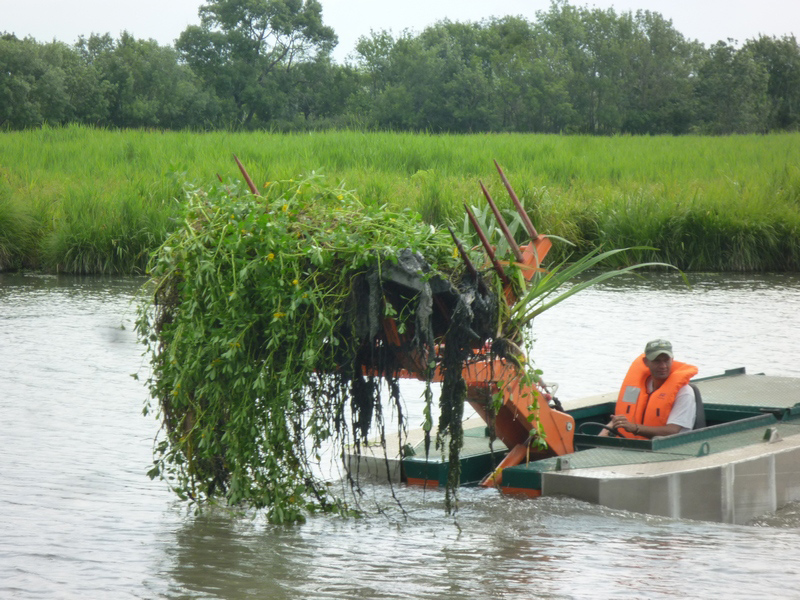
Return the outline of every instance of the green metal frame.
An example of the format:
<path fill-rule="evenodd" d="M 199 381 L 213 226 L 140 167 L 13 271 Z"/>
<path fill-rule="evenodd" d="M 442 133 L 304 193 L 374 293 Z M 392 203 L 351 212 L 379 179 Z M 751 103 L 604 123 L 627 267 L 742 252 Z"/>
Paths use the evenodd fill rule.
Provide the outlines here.
<path fill-rule="evenodd" d="M 575 420 L 576 430 L 574 437 L 575 453 L 567 456 L 547 458 L 503 469 L 503 487 L 537 490 L 541 489 L 542 473 L 568 469 L 664 461 L 709 454 L 756 443 L 769 436 L 774 428 L 784 435 L 800 434 L 800 402 L 787 408 L 721 403 L 704 403 L 707 427 L 697 430 L 649 440 L 597 436 L 577 432 L 585 423 L 606 424 L 614 412 L 617 403 L 611 401 L 567 411 Z M 506 450 L 473 454 L 461 458 L 461 485 L 473 485 L 481 481 L 507 454 Z M 445 484 L 448 476 L 448 464 L 440 458 L 409 457 L 402 461 L 406 476 Z M 744 368 L 726 370 L 724 374 L 696 379 L 696 383 L 746 374 Z M 475 429 L 471 434 L 476 437 L 488 435 L 488 430 Z"/>
<path fill-rule="evenodd" d="M 410 457 L 402 460 L 403 473 L 405 479 L 411 478 L 421 480 L 434 481 L 441 486 L 446 485 L 449 472 L 449 463 L 439 457 L 429 456 L 427 459 L 423 457 Z M 462 457 L 460 461 L 461 469 L 459 484 L 463 486 L 472 486 L 476 485 L 501 462 L 508 452 L 506 449 L 501 451 L 489 452 Z"/>

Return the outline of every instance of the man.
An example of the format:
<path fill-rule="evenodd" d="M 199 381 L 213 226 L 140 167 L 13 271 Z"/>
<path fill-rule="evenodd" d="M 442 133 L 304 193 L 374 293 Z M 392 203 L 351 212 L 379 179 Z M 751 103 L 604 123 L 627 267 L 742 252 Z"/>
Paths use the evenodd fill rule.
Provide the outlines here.
<path fill-rule="evenodd" d="M 694 366 L 674 360 L 671 342 L 658 338 L 647 343 L 644 354 L 636 358 L 630 368 L 620 389 L 614 415 L 608 425 L 624 437 L 639 439 L 648 439 L 658 436 L 665 436 L 691 430 L 694 426 L 696 415 L 695 391 L 688 385 L 689 381 L 699 370 Z M 604 430 L 601 435 L 608 433 Z"/>

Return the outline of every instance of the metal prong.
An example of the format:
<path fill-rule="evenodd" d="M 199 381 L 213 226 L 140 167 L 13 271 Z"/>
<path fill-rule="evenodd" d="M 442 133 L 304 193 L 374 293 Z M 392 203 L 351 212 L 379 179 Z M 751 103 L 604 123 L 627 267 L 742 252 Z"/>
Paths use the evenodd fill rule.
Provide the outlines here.
<path fill-rule="evenodd" d="M 538 239 L 539 235 L 526 212 L 525 211 L 499 164 L 494 159 L 494 163 L 509 194 L 528 232 L 533 240 Z"/>
<path fill-rule="evenodd" d="M 234 158 L 248 186 L 250 190 L 253 195 L 260 196 L 257 188 L 250 177 L 245 168 L 241 162 L 234 153 Z"/>
<path fill-rule="evenodd" d="M 465 203 L 464 205 L 470 221 L 475 229 L 484 248 L 495 270 L 500 277 L 504 285 L 509 286 L 511 283 L 497 259 L 493 250 L 470 208 Z"/>
<path fill-rule="evenodd" d="M 455 234 L 451 227 L 448 226 L 448 231 L 450 232 L 451 236 L 468 271 L 471 275 L 477 279 L 479 279 L 479 274 L 477 270 L 469 258 L 462 244 Z"/>
<path fill-rule="evenodd" d="M 479 181 L 480 186 L 491 208 L 503 234 L 506 239 L 517 262 L 523 262 L 523 257 L 522 252 L 513 237 L 497 206 L 494 202 L 482 181 Z"/>

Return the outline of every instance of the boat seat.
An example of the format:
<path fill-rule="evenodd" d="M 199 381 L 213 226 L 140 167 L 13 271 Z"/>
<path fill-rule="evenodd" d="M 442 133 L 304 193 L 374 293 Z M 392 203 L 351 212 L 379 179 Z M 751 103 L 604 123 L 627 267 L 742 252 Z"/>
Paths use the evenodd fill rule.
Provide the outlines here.
<path fill-rule="evenodd" d="M 694 430 L 700 429 L 706 427 L 706 421 L 704 407 L 700 390 L 695 384 L 689 383 L 690 386 L 694 391 L 696 407 L 696 414 L 695 423 L 693 429 Z"/>

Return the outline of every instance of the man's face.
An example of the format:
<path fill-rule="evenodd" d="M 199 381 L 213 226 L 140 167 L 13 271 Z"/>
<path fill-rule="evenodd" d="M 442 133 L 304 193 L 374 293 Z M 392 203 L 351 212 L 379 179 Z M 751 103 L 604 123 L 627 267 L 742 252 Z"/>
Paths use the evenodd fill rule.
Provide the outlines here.
<path fill-rule="evenodd" d="M 646 366 L 650 369 L 651 375 L 654 379 L 663 380 L 667 379 L 671 370 L 673 360 L 667 353 L 662 353 L 652 360 L 644 359 Z"/>

